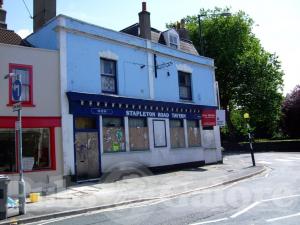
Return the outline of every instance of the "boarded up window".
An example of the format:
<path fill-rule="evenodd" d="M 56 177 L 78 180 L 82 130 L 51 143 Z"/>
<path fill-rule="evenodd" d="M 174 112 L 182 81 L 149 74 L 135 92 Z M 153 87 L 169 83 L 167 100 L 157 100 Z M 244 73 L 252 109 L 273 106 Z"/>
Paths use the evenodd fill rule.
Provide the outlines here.
<path fill-rule="evenodd" d="M 185 146 L 184 128 L 183 124 L 183 120 L 170 120 L 170 132 L 171 144 L 171 148 L 184 148 Z"/>
<path fill-rule="evenodd" d="M 191 147 L 197 147 L 201 146 L 201 141 L 200 130 L 199 121 L 197 120 L 187 120 L 187 124 L 188 142 L 188 146 Z"/>
<path fill-rule="evenodd" d="M 154 147 L 167 147 L 166 130 L 166 124 L 165 120 L 153 120 L 153 124 L 154 142 Z"/>
<path fill-rule="evenodd" d="M 147 119 L 145 118 L 129 118 L 129 136 L 130 150 L 148 150 L 149 148 L 149 137 L 148 132 Z"/>
<path fill-rule="evenodd" d="M 123 118 L 113 117 L 103 117 L 102 123 L 103 125 L 103 144 L 104 152 L 116 152 L 125 151 L 125 131 L 124 127 Z"/>

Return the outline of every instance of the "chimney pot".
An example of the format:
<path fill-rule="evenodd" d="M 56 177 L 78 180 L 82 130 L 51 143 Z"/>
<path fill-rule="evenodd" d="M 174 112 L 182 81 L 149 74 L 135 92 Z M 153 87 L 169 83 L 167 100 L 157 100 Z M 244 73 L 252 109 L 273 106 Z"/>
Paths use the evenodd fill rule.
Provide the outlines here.
<path fill-rule="evenodd" d="M 6 12 L 3 8 L 2 10 L 3 0 L 0 0 L 0 28 L 5 29 L 7 29 L 6 18 Z"/>
<path fill-rule="evenodd" d="M 180 24 L 181 24 L 181 28 L 184 29 L 185 27 L 185 19 L 181 19 Z"/>
<path fill-rule="evenodd" d="M 142 11 L 147 11 L 146 6 L 146 2 L 142 2 Z"/>

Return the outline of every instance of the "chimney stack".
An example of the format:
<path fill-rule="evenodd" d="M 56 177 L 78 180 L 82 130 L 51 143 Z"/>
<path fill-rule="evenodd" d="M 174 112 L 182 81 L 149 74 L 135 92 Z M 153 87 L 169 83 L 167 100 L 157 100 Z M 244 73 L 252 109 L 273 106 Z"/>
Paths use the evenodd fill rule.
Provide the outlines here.
<path fill-rule="evenodd" d="M 181 19 L 180 23 L 177 23 L 177 31 L 181 40 L 185 40 L 189 41 L 190 39 L 189 34 L 186 28 L 185 27 L 185 20 L 183 19 Z"/>
<path fill-rule="evenodd" d="M 51 19 L 56 16 L 56 0 L 34 0 L 33 10 L 34 16 L 33 15 L 34 24 L 33 28 L 34 32 L 35 32 Z"/>
<path fill-rule="evenodd" d="M 7 29 L 6 18 L 6 12 L 3 8 L 2 10 L 3 0 L 0 0 L 0 28 L 3 29 Z"/>
<path fill-rule="evenodd" d="M 140 37 L 150 40 L 151 40 L 151 30 L 150 17 L 150 13 L 147 11 L 146 6 L 146 2 L 142 2 L 142 10 L 139 14 L 139 23 L 140 33 Z"/>

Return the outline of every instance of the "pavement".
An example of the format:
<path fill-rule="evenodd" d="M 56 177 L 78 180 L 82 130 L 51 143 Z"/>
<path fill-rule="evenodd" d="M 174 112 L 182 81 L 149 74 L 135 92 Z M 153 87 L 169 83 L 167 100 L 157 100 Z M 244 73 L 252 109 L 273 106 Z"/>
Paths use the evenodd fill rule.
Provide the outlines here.
<path fill-rule="evenodd" d="M 105 179 L 97 183 L 87 183 L 75 185 L 55 194 L 41 197 L 39 202 L 26 204 L 26 215 L 18 216 L 18 210 L 9 209 L 9 218 L 0 222 L 0 225 L 7 224 L 17 224 L 33 222 L 78 214 L 92 211 L 105 209 L 142 202 L 149 202 L 155 200 L 172 198 L 185 195 L 190 193 L 225 185 L 255 176 L 267 170 L 262 164 L 252 168 L 250 155 L 244 155 L 250 160 L 241 160 L 240 157 L 225 157 L 222 164 L 207 165 L 202 167 L 151 175 L 146 168 L 120 175 L 113 173 L 105 177 Z M 140 176 L 147 173 L 147 176 Z"/>

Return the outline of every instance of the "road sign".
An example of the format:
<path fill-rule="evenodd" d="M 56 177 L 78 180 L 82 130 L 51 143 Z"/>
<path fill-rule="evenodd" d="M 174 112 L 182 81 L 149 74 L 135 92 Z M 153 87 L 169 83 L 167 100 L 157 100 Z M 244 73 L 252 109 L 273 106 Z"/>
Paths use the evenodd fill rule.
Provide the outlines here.
<path fill-rule="evenodd" d="M 21 102 L 16 102 L 18 103 L 13 104 L 13 112 L 21 110 L 22 108 Z"/>
<path fill-rule="evenodd" d="M 226 125 L 225 112 L 225 110 L 216 110 L 217 124 L 218 126 L 223 127 Z"/>
<path fill-rule="evenodd" d="M 17 79 L 13 82 L 12 89 L 12 96 L 14 101 L 20 101 L 21 96 L 22 92 L 22 84 L 20 80 L 18 79 Z"/>

